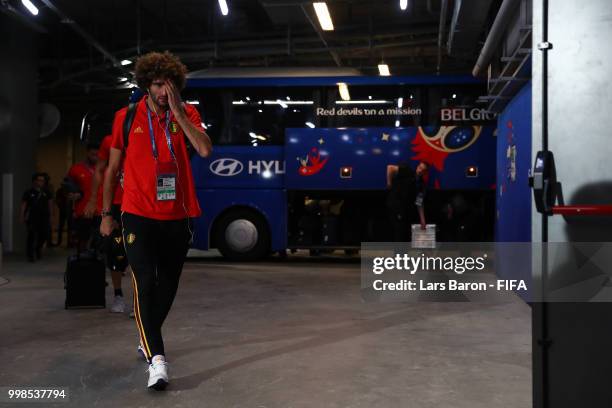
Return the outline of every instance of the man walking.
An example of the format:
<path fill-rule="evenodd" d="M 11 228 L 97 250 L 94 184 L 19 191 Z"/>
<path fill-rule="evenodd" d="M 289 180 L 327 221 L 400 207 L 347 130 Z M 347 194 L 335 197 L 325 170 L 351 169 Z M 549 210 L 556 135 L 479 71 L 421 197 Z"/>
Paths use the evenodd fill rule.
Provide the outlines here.
<path fill-rule="evenodd" d="M 123 190 L 121 183 L 117 183 L 116 189 L 113 198 L 111 209 L 111 214 L 116 226 L 111 236 L 106 239 L 104 247 L 106 259 L 106 266 L 110 270 L 114 293 L 113 303 L 110 309 L 111 313 L 124 313 L 125 309 L 122 287 L 122 277 L 127 265 L 127 261 L 121 233 L 121 213 L 120 209 Z M 101 213 L 102 198 L 99 194 L 100 187 L 103 185 L 104 173 L 108 165 L 109 158 L 112 139 L 112 135 L 108 135 L 103 138 L 99 149 L 97 161 L 92 181 L 91 192 L 89 200 L 84 209 L 84 217 L 91 218 L 97 214 Z"/>
<path fill-rule="evenodd" d="M 93 177 L 97 160 L 99 146 L 95 144 L 88 144 L 87 149 L 87 154 L 85 160 L 74 164 L 69 170 L 67 177 L 71 182 L 78 187 L 79 192 L 68 192 L 68 198 L 74 201 L 74 217 L 73 224 L 76 230 L 78 251 L 83 252 L 91 246 L 93 246 L 94 233 L 99 221 L 94 217 L 85 215 L 84 211 L 87 204 L 92 193 L 91 189 Z"/>
<path fill-rule="evenodd" d="M 29 261 L 34 262 L 42 257 L 42 248 L 44 243 L 47 239 L 52 209 L 51 196 L 44 187 L 46 182 L 45 177 L 43 173 L 35 173 L 32 177 L 32 187 L 23 194 L 21 209 L 21 220 L 27 227 L 26 253 Z"/>
<path fill-rule="evenodd" d="M 146 94 L 136 107 L 130 132 L 124 140 L 123 127 L 128 110 L 124 108 L 116 113 L 113 125 L 113 138 L 104 183 L 102 219 L 100 229 L 101 235 L 109 236 L 113 228 L 111 208 L 118 173 L 123 159 L 124 179 L 124 192 L 122 204 L 123 237 L 131 270 L 134 293 L 134 310 L 143 354 L 150 363 L 148 387 L 158 390 L 164 389 L 169 382 L 161 329 L 175 297 L 181 272 L 192 237 L 190 219 L 199 216 L 201 212 L 196 196 L 187 149 L 187 141 L 200 156 L 207 157 L 212 150 L 212 142 L 202 127 L 199 113 L 192 105 L 182 103 L 179 92 L 184 86 L 187 69 L 178 58 L 168 52 L 160 53 L 153 52 L 140 57 L 135 66 L 135 75 L 138 85 Z"/>

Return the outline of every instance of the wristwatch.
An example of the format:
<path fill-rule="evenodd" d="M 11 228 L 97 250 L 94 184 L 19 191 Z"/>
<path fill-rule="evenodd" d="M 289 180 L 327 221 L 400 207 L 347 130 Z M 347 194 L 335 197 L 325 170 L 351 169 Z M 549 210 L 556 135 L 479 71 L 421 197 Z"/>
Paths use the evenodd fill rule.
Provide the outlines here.
<path fill-rule="evenodd" d="M 101 212 L 101 216 L 104 217 L 108 216 L 112 216 L 112 212 L 111 211 L 107 209 L 103 209 Z"/>

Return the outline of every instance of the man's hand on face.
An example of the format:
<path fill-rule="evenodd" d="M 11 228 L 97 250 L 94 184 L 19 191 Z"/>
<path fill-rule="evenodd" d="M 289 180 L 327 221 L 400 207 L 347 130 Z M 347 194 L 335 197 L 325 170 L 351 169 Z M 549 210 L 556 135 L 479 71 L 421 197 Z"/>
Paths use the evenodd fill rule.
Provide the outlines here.
<path fill-rule="evenodd" d="M 168 96 L 168 102 L 171 110 L 175 117 L 180 117 L 184 115 L 180 93 L 173 82 L 167 79 L 165 82 L 166 91 Z"/>

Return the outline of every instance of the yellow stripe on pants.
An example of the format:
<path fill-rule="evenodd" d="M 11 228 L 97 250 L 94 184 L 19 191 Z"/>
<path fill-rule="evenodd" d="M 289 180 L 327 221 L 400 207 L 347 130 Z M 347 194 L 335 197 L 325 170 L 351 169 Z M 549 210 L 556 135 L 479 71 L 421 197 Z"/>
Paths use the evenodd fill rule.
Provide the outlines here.
<path fill-rule="evenodd" d="M 149 360 L 152 358 L 151 352 L 147 341 L 143 325 L 140 317 L 140 313 L 138 297 L 138 291 L 136 279 L 134 275 L 133 268 L 132 270 L 132 280 L 134 291 L 134 298 L 135 308 L 134 312 L 135 314 L 135 318 L 141 339 L 146 353 Z"/>

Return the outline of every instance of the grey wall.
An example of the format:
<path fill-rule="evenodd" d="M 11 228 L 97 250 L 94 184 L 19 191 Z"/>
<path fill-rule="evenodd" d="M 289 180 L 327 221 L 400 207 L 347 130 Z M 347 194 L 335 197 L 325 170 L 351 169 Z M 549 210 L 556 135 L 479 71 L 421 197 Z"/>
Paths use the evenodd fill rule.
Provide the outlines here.
<path fill-rule="evenodd" d="M 567 0 L 549 0 L 549 40 L 555 46 L 549 53 L 549 148 L 555 155 L 558 179 L 562 182 L 566 204 L 612 204 L 612 152 L 609 126 L 612 120 L 612 48 L 609 40 L 612 36 L 612 3 L 608 0 L 571 1 Z M 538 303 L 534 305 L 534 333 L 533 352 L 534 408 L 543 406 L 541 398 L 548 398 L 547 407 L 557 408 L 574 407 L 608 407 L 612 398 L 609 376 L 612 365 L 612 355 L 609 351 L 612 343 L 612 303 L 549 303 L 544 310 Z M 549 217 L 549 242 L 581 241 L 612 241 L 612 217 L 582 217 L 568 223 L 560 216 Z M 532 152 L 541 151 L 542 122 L 541 97 L 542 52 L 535 47 L 542 39 L 542 3 L 534 1 L 533 25 L 534 39 L 533 63 Z M 541 241 L 541 216 L 533 208 L 532 241 Z M 544 328 L 551 346 L 544 349 L 539 341 L 543 338 Z M 541 259 L 533 259 L 534 271 L 541 267 Z M 540 356 L 544 353 L 547 357 L 547 365 L 541 364 Z M 575 274 L 576 280 L 588 278 Z M 546 376 L 546 387 L 540 380 Z"/>
<path fill-rule="evenodd" d="M 612 192 L 606 192 L 606 183 L 612 182 L 612 148 L 610 132 L 612 121 L 612 48 L 609 40 L 612 36 L 612 3 L 608 0 L 592 0 L 581 2 L 562 0 L 551 0 L 549 4 L 549 40 L 555 46 L 549 53 L 549 148 L 555 155 L 558 179 L 562 182 L 565 199 L 567 204 L 583 204 L 585 199 L 591 203 L 603 203 L 612 204 Z M 541 149 L 541 64 L 542 52 L 537 50 L 536 44 L 541 41 L 542 2 L 534 2 L 533 101 L 533 153 Z M 549 241 L 565 241 L 572 240 L 573 231 L 559 215 L 549 219 Z M 592 224 L 588 232 L 590 240 L 597 241 L 612 241 L 612 232 L 609 227 L 602 230 L 600 222 Z M 533 239 L 537 242 L 541 229 L 540 214 L 533 213 Z"/>
<path fill-rule="evenodd" d="M 0 139 L 2 143 L 0 150 L 0 174 L 13 174 L 13 214 L 3 214 L 4 224 L 1 229 L 6 232 L 7 216 L 13 220 L 12 237 L 3 236 L 4 250 L 11 250 L 7 245 L 12 240 L 14 250 L 24 250 L 25 229 L 18 221 L 18 212 L 23 191 L 30 186 L 34 166 L 35 148 L 38 135 L 37 62 L 36 33 L 4 14 L 0 14 Z M 9 198 L 4 196 L 2 202 Z"/>

